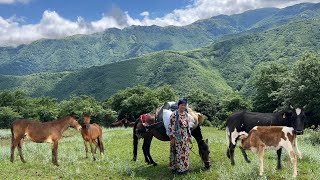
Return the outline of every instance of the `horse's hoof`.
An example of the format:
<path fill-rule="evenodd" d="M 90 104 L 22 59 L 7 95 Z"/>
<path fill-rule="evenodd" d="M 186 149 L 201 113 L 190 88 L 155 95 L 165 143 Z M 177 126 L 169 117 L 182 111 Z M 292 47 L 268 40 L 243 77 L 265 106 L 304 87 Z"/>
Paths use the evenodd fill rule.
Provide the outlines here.
<path fill-rule="evenodd" d="M 52 163 L 56 166 L 59 166 L 59 164 L 57 163 Z"/>
<path fill-rule="evenodd" d="M 282 168 L 282 166 L 277 166 L 277 170 L 281 170 Z"/>
<path fill-rule="evenodd" d="M 24 160 L 22 160 L 22 163 L 26 163 L 26 161 Z"/>
<path fill-rule="evenodd" d="M 234 166 L 236 164 L 233 162 L 231 162 L 231 165 Z"/>
<path fill-rule="evenodd" d="M 138 159 L 134 158 L 133 157 L 132 161 L 136 161 Z"/>
<path fill-rule="evenodd" d="M 96 161 L 96 158 L 93 158 L 93 161 Z"/>
<path fill-rule="evenodd" d="M 251 161 L 250 160 L 246 160 L 247 163 L 251 163 Z"/>
<path fill-rule="evenodd" d="M 157 166 L 158 164 L 154 162 L 153 164 L 152 162 L 153 166 Z"/>

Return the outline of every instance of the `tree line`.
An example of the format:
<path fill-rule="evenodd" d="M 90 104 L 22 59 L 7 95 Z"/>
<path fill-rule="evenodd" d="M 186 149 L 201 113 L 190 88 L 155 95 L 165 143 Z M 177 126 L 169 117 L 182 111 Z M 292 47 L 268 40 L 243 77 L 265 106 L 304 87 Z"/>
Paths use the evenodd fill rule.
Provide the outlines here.
<path fill-rule="evenodd" d="M 83 112 L 90 113 L 92 117 L 92 121 L 102 125 L 107 126 L 118 119 L 129 117 L 129 121 L 134 121 L 143 113 L 151 112 L 168 101 L 176 101 L 183 96 L 189 99 L 190 106 L 196 110 L 204 114 L 207 118 L 204 125 L 220 127 L 224 127 L 225 120 L 232 112 L 244 110 L 262 112 L 277 112 L 287 111 L 289 104 L 299 107 L 306 106 L 306 111 L 310 113 L 305 122 L 307 126 L 318 125 L 320 116 L 320 58 L 313 54 L 306 54 L 302 59 L 298 61 L 292 66 L 285 65 L 274 62 L 264 63 L 258 67 L 248 81 L 248 85 L 250 93 L 238 92 L 231 93 L 223 96 L 212 94 L 200 89 L 189 89 L 184 92 L 176 92 L 169 84 L 155 89 L 143 86 L 136 86 L 127 88 L 119 91 L 111 96 L 103 102 L 99 102 L 93 97 L 85 95 L 71 97 L 67 100 L 59 101 L 55 98 L 45 97 L 33 98 L 20 91 L 6 91 L 0 92 L 0 128 L 6 128 L 10 127 L 12 121 L 18 118 L 23 118 L 34 119 L 43 122 L 50 121 L 66 115 L 72 112 L 78 115 L 80 120 Z"/>

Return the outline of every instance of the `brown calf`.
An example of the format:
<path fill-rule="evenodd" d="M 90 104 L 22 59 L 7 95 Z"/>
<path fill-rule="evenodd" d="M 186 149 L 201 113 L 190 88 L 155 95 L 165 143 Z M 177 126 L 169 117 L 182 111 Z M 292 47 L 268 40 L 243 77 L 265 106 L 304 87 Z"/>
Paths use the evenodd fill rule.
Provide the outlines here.
<path fill-rule="evenodd" d="M 260 176 L 262 176 L 263 170 L 263 157 L 265 149 L 273 149 L 278 150 L 282 147 L 288 151 L 290 158 L 292 164 L 293 162 L 293 177 L 296 177 L 297 173 L 296 162 L 296 157 L 294 152 L 294 148 L 296 143 L 296 136 L 293 128 L 289 127 L 281 126 L 256 126 L 248 133 L 244 132 L 240 132 L 240 137 L 239 135 L 240 143 L 240 147 L 246 150 L 250 150 L 254 152 L 258 153 L 260 165 Z"/>

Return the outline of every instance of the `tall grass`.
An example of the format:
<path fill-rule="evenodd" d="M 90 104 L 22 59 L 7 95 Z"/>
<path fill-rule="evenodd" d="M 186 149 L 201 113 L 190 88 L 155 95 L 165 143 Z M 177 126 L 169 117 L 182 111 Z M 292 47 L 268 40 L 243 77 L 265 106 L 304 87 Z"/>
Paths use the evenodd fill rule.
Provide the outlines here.
<path fill-rule="evenodd" d="M 157 140 L 153 140 L 151 148 L 151 153 L 153 158 L 159 165 L 155 167 L 145 164 L 141 147 L 143 141 L 139 141 L 138 158 L 136 162 L 132 162 L 132 129 L 116 128 L 118 129 L 103 129 L 103 140 L 105 147 L 105 154 L 103 158 L 97 155 L 97 161 L 93 161 L 90 152 L 88 160 L 85 157 L 85 152 L 83 142 L 80 133 L 72 129 L 66 131 L 63 137 L 59 142 L 58 155 L 59 167 L 53 166 L 51 162 L 51 145 L 47 143 L 35 143 L 25 140 L 23 147 L 23 152 L 27 163 L 23 164 L 20 160 L 16 149 L 14 163 L 9 162 L 11 134 L 9 130 L 0 130 L 0 175 L 1 179 L 173 179 L 244 179 L 291 179 L 292 175 L 292 166 L 287 162 L 289 161 L 287 151 L 283 153 L 282 158 L 283 170 L 276 170 L 276 151 L 266 151 L 265 158 L 264 176 L 259 178 L 258 171 L 259 165 L 257 155 L 252 153 L 248 152 L 249 157 L 252 162 L 250 164 L 246 163 L 238 147 L 235 152 L 235 159 L 236 165 L 232 167 L 229 160 L 226 156 L 226 145 L 225 132 L 209 127 L 203 127 L 202 130 L 204 137 L 209 139 L 209 143 L 211 152 L 210 156 L 212 163 L 210 170 L 205 170 L 200 158 L 195 154 L 191 152 L 191 164 L 190 168 L 191 172 L 187 175 L 174 177 L 168 169 L 169 155 L 169 143 Z M 311 144 L 306 140 L 309 134 L 307 130 L 305 135 L 299 137 L 299 147 L 304 159 L 298 161 L 298 179 L 319 179 L 319 170 L 320 164 L 319 147 Z M 198 152 L 197 146 L 195 144 L 193 151 Z"/>

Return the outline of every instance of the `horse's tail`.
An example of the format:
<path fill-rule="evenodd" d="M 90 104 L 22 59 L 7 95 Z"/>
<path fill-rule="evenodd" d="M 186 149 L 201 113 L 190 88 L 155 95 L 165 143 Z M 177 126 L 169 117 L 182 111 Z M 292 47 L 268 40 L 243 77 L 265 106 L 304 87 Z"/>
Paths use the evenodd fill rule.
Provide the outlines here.
<path fill-rule="evenodd" d="M 140 120 L 137 120 L 134 125 L 133 130 L 133 161 L 136 161 L 137 157 L 138 144 L 138 140 L 139 140 L 137 135 L 136 134 L 137 124 L 138 124 Z"/>
<path fill-rule="evenodd" d="M 12 136 L 11 141 L 11 145 L 15 144 L 14 143 L 14 136 L 13 123 L 11 126 L 11 134 Z"/>

